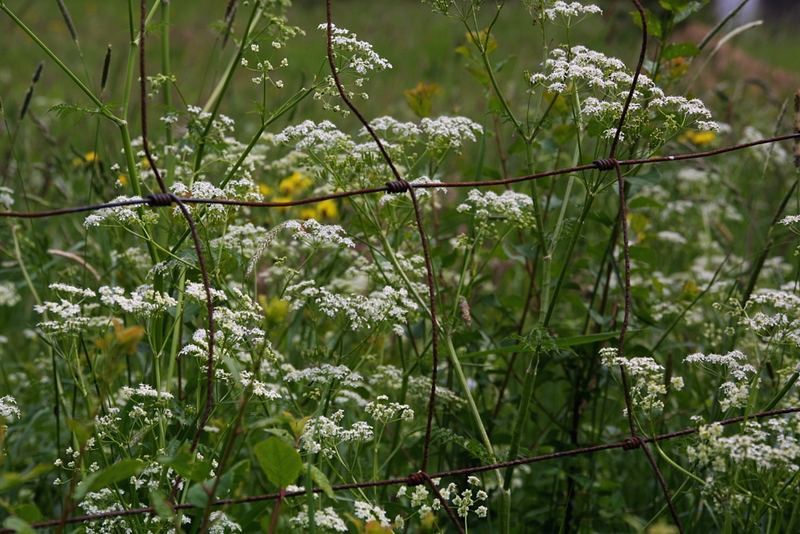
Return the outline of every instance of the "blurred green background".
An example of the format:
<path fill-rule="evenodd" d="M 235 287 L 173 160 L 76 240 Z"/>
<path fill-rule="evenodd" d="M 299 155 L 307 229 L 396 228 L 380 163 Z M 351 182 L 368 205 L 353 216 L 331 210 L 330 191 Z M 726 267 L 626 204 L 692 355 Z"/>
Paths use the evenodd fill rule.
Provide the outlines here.
<path fill-rule="evenodd" d="M 390 114 L 402 118 L 413 118 L 402 93 L 420 82 L 437 83 L 442 90 L 434 101 L 433 115 L 458 112 L 480 120 L 485 110 L 483 88 L 470 77 L 456 49 L 465 42 L 465 31 L 456 20 L 433 14 L 428 6 L 413 0 L 338 0 L 334 5 L 335 22 L 374 44 L 376 50 L 391 61 L 395 68 L 375 76 L 366 88 L 371 99 L 361 105 L 367 116 Z M 80 49 L 72 41 L 55 0 L 7 0 L 7 4 L 92 87 L 98 87 L 107 44 L 112 46 L 111 74 L 105 100 L 118 105 L 122 89 L 128 45 L 126 0 L 66 0 L 79 36 Z M 231 39 L 224 48 L 220 35 L 227 0 L 172 0 L 171 45 L 172 68 L 177 78 L 176 106 L 182 97 L 187 104 L 203 104 L 229 58 L 236 52 Z M 752 8 L 728 27 L 727 31 L 754 18 L 765 17 L 765 23 L 736 36 L 731 43 L 748 55 L 754 63 L 742 65 L 734 56 L 726 68 L 743 82 L 750 76 L 768 87 L 777 101 L 783 99 L 800 77 L 800 45 L 794 36 L 800 2 L 751 1 Z M 0 126 L 0 133 L 10 132 L 37 63 L 45 59 L 43 76 L 35 91 L 31 112 L 47 119 L 53 105 L 63 102 L 85 105 L 87 100 L 7 16 L 0 16 L 0 96 L 7 118 Z M 523 5 L 530 2 L 510 1 L 497 23 L 498 59 L 504 59 L 499 76 L 512 101 L 521 97 L 526 89 L 524 72 L 538 70 L 543 44 Z M 324 33 L 315 28 L 325 19 L 323 0 L 297 1 L 289 10 L 289 21 L 307 31 L 275 55 L 289 58 L 290 68 L 284 72 L 285 95 L 309 82 L 311 76 L 324 69 Z M 635 60 L 638 34 L 631 17 L 629 1 L 597 0 L 605 12 L 603 18 L 593 18 L 580 25 L 572 40 L 616 55 L 630 64 Z M 220 111 L 237 119 L 241 134 L 256 128 L 257 119 L 248 122 L 247 115 L 260 101 L 260 89 L 250 81 L 252 75 L 240 69 Z M 93 118 L 74 113 L 57 121 L 45 121 L 57 132 L 67 132 L 74 150 L 81 152 L 94 145 L 93 135 L 80 136 L 86 125 L 95 125 Z M 702 10 L 700 17 L 678 32 L 690 41 L 703 34 L 730 2 L 719 0 Z M 160 21 L 156 15 L 148 32 L 149 75 L 160 70 Z M 309 98 L 292 115 L 275 125 L 274 131 L 296 117 L 316 119 L 332 117 Z M 716 91 L 730 89 L 729 79 L 714 79 L 696 90 L 702 98 L 713 98 Z M 245 19 L 244 9 L 239 10 L 234 34 L 240 34 Z M 159 99 L 153 99 L 152 113 L 164 114 Z M 780 82 L 764 79 L 776 71 Z M 555 35 L 551 44 L 559 44 Z"/>

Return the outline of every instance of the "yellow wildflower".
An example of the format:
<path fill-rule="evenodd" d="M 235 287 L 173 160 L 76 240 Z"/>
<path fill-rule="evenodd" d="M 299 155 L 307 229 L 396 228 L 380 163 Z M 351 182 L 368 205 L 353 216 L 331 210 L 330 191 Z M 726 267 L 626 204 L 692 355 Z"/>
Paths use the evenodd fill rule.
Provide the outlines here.
<path fill-rule="evenodd" d="M 122 174 L 120 174 L 117 179 L 117 183 L 121 186 L 126 186 L 128 183 L 128 179 L 126 175 Z"/>
<path fill-rule="evenodd" d="M 259 183 L 258 185 L 258 189 L 259 193 L 265 196 L 268 196 L 272 194 L 272 188 L 268 185 L 264 183 Z"/>
<path fill-rule="evenodd" d="M 316 211 L 317 219 L 332 219 L 338 217 L 338 208 L 336 203 L 333 199 L 329 199 L 321 202 L 317 204 Z"/>
<path fill-rule="evenodd" d="M 313 208 L 304 208 L 302 209 L 301 209 L 299 214 L 299 218 L 304 219 L 315 219 L 317 215 L 317 210 Z"/>
<path fill-rule="evenodd" d="M 95 162 L 99 160 L 97 153 L 94 151 L 89 151 L 82 156 L 73 158 L 72 162 L 71 162 L 73 166 L 77 167 L 86 165 L 90 165 Z"/>
<path fill-rule="evenodd" d="M 698 146 L 703 146 L 709 144 L 715 140 L 717 136 L 716 132 L 710 131 L 701 131 L 693 130 L 685 133 L 685 138 L 687 139 L 692 143 Z"/>
<path fill-rule="evenodd" d="M 263 296 L 259 296 L 259 300 L 261 305 L 264 310 L 265 316 L 267 320 L 273 323 L 282 323 L 287 317 L 289 309 L 289 302 L 285 300 L 276 297 L 268 300 Z"/>
<path fill-rule="evenodd" d="M 311 179 L 305 175 L 299 172 L 294 172 L 294 173 L 280 182 L 278 187 L 280 192 L 289 196 L 293 196 L 304 191 L 310 187 L 312 183 Z"/>

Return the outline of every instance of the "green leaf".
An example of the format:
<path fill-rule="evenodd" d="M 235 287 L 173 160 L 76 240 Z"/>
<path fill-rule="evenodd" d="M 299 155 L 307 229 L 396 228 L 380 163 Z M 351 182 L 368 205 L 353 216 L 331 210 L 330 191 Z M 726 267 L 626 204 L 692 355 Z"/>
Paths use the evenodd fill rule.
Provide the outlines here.
<path fill-rule="evenodd" d="M 150 504 L 155 510 L 158 516 L 171 522 L 173 518 L 173 510 L 164 494 L 157 490 L 150 490 L 149 500 Z"/>
<path fill-rule="evenodd" d="M 659 39 L 663 37 L 663 30 L 661 20 L 653 12 L 648 9 L 645 9 L 645 17 L 647 25 L 647 33 Z M 636 26 L 641 29 L 641 19 L 638 11 L 632 11 L 631 15 Z"/>
<path fill-rule="evenodd" d="M 29 524 L 20 518 L 12 516 L 5 519 L 3 526 L 16 532 L 26 534 L 35 534 L 36 532 Z"/>
<path fill-rule="evenodd" d="M 662 53 L 662 59 L 669 60 L 681 57 L 692 57 L 698 54 L 700 50 L 695 44 L 687 42 L 682 43 L 671 43 L 665 46 Z"/>
<path fill-rule="evenodd" d="M 330 482 L 326 475 L 319 469 L 313 465 L 308 466 L 310 471 L 311 477 L 317 486 L 322 489 L 326 496 L 333 499 L 334 497 L 334 492 Z"/>
<path fill-rule="evenodd" d="M 138 474 L 144 469 L 145 465 L 143 461 L 136 459 L 126 459 L 99 471 L 89 474 L 77 487 L 75 493 L 75 500 L 81 500 L 88 493 L 108 486 L 131 477 Z"/>
<path fill-rule="evenodd" d="M 636 245 L 630 247 L 630 255 L 632 259 L 650 264 L 651 265 L 658 265 L 659 261 L 659 256 L 654 249 L 644 246 Z"/>
<path fill-rule="evenodd" d="M 0 474 L 0 493 L 10 490 L 35 479 L 52 470 L 52 464 L 38 464 L 26 472 L 22 473 L 12 472 L 7 472 Z"/>
<path fill-rule="evenodd" d="M 272 437 L 256 445 L 253 449 L 259 464 L 269 480 L 278 487 L 283 488 L 293 483 L 299 475 L 302 469 L 302 461 L 300 455 L 294 447 L 281 439 L 276 437 Z"/>
<path fill-rule="evenodd" d="M 644 196 L 637 196 L 631 200 L 628 204 L 629 208 L 634 209 L 647 208 L 662 209 L 665 207 L 661 203 L 654 199 L 650 197 Z"/>
<path fill-rule="evenodd" d="M 13 507 L 12 509 L 13 515 L 18 517 L 27 522 L 30 523 L 43 519 L 43 515 L 37 506 L 32 503 L 23 503 Z"/>
<path fill-rule="evenodd" d="M 195 507 L 202 509 L 206 507 L 209 499 L 209 492 L 210 492 L 214 482 L 212 479 L 207 481 L 199 482 L 192 485 L 187 492 L 186 500 Z"/>

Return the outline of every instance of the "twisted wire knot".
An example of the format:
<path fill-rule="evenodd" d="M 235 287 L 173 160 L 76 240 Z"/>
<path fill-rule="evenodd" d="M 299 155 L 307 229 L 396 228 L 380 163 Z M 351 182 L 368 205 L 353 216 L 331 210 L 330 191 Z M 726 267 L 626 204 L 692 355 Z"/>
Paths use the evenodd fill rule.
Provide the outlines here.
<path fill-rule="evenodd" d="M 603 159 L 599 159 L 592 162 L 595 167 L 599 170 L 604 171 L 610 171 L 614 169 L 617 164 L 617 160 L 614 158 L 605 158 Z"/>
<path fill-rule="evenodd" d="M 408 485 L 414 486 L 422 484 L 427 480 L 428 476 L 424 471 L 419 471 L 409 475 L 406 479 Z"/>
<path fill-rule="evenodd" d="M 639 448 L 643 446 L 644 442 L 641 437 L 635 435 L 625 439 L 622 446 L 623 450 L 630 451 Z"/>
<path fill-rule="evenodd" d="M 399 179 L 386 183 L 387 192 L 391 194 L 397 194 L 404 193 L 410 190 L 411 186 L 409 182 L 403 179 Z"/>
<path fill-rule="evenodd" d="M 146 199 L 149 206 L 154 207 L 163 207 L 170 206 L 173 202 L 177 202 L 175 195 L 171 193 L 152 193 L 147 196 Z"/>

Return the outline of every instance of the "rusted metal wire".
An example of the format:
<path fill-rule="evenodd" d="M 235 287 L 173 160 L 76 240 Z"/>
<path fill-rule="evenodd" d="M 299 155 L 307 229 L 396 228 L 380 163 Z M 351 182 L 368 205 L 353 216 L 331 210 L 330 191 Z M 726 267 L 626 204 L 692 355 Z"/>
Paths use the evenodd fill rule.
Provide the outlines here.
<path fill-rule="evenodd" d="M 632 450 L 643 444 L 669 441 L 698 433 L 698 427 L 688 427 L 681 430 L 652 436 L 638 436 L 638 442 L 632 443 L 630 436 L 617 441 L 495 463 L 447 470 L 428 474 L 431 479 L 442 478 L 461 477 L 511 467 L 576 457 L 615 449 Z M 417 472 L 407 476 L 371 481 L 332 485 L 331 489 L 336 492 L 341 491 L 403 485 L 419 485 L 422 475 Z M 296 490 L 247 496 L 237 498 L 217 499 L 211 503 L 216 507 L 270 501 L 280 498 L 290 498 L 308 495 L 306 490 Z M 125 510 L 118 510 L 70 517 L 65 520 L 64 524 L 71 524 L 144 514 L 153 514 L 157 511 L 152 507 L 141 507 Z M 757 420 L 800 413 L 800 406 L 773 410 L 716 421 L 720 426 L 728 426 L 750 420 Z M 62 519 L 53 519 L 31 523 L 32 528 L 42 529 L 59 525 Z M 173 511 L 195 509 L 194 505 L 187 503 L 173 505 Z M 324 488 L 311 488 L 312 493 L 324 493 Z M 14 529 L 0 529 L 0 534 L 12 533 Z"/>

